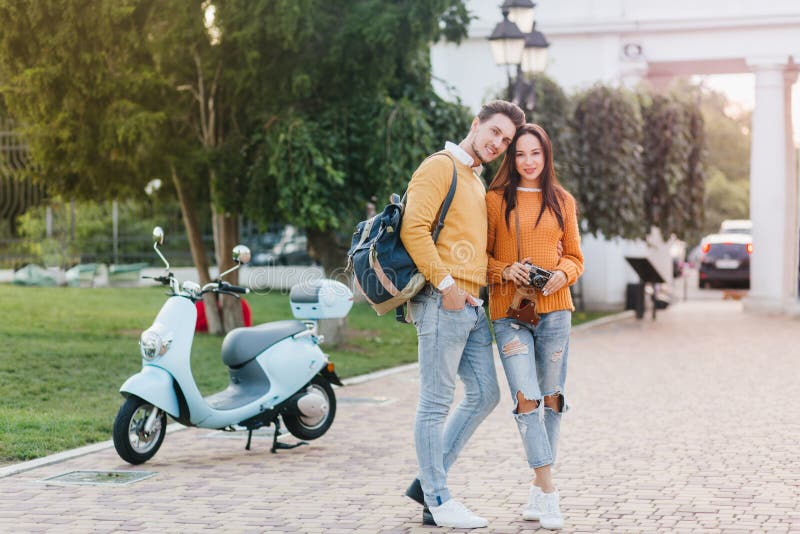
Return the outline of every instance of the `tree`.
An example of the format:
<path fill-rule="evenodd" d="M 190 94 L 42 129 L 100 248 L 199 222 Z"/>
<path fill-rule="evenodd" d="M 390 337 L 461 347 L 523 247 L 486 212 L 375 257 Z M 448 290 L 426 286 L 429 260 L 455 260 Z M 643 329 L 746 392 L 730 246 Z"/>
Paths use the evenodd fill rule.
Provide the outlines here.
<path fill-rule="evenodd" d="M 705 190 L 706 222 L 703 227 L 703 234 L 714 233 L 719 231 L 720 222 L 726 219 L 746 219 L 749 212 L 749 199 L 748 188 L 731 181 L 718 169 L 714 166 L 709 173 L 709 179 Z"/>
<path fill-rule="evenodd" d="M 157 0 L 133 0 L 122 2 L 111 0 L 45 0 L 39 3 L 20 0 L 0 0 L 0 79 L 5 80 L 0 88 L 11 114 L 26 126 L 22 129 L 40 176 L 54 193 L 84 199 L 102 199 L 142 195 L 144 185 L 155 176 L 171 177 L 180 199 L 187 231 L 201 283 L 209 281 L 205 250 L 198 230 L 196 205 L 191 186 L 181 180 L 181 175 L 202 167 L 203 154 L 188 140 L 179 88 L 163 75 L 163 63 L 152 47 L 160 38 L 197 35 L 197 25 L 204 30 L 202 9 L 198 1 L 194 15 L 198 22 L 191 31 L 190 17 L 162 19 L 162 14 L 173 17 L 168 8 L 178 5 Z M 222 331 L 213 294 L 206 295 L 210 331 Z M 156 24 L 165 20 L 176 22 L 167 32 Z M 192 13 L 182 4 L 185 13 Z"/>
<path fill-rule="evenodd" d="M 430 80 L 429 45 L 443 35 L 455 40 L 464 36 L 468 19 L 462 0 L 399 0 L 392 2 L 377 0 L 311 1 L 305 47 L 281 49 L 281 64 L 266 64 L 252 75 L 258 80 L 285 79 L 288 84 L 286 91 L 271 96 L 271 102 L 254 98 L 244 112 L 260 121 L 251 132 L 246 152 L 248 190 L 245 196 L 245 212 L 264 226 L 273 220 L 282 220 L 307 229 L 310 250 L 329 272 L 344 264 L 347 241 L 340 233 L 363 215 L 365 204 L 373 199 L 386 199 L 389 192 L 403 189 L 412 171 L 427 154 L 441 146 L 445 138 L 458 140 L 467 130 L 469 116 L 463 107 L 445 102 L 433 93 Z M 240 49 L 265 50 L 266 30 L 251 20 L 242 22 L 235 33 L 230 31 L 225 14 L 220 10 L 220 26 L 225 44 L 226 35 L 238 42 L 230 44 Z"/>
<path fill-rule="evenodd" d="M 729 110 L 730 104 L 722 93 L 704 91 L 701 95 L 701 107 L 707 141 L 707 159 L 709 179 L 706 187 L 704 201 L 705 216 L 702 231 L 705 234 L 717 232 L 721 221 L 727 219 L 749 219 L 750 122 L 750 112 L 734 116 Z"/>
<path fill-rule="evenodd" d="M 574 134 L 575 157 L 570 174 L 574 177 L 576 187 L 575 191 L 587 231 L 596 235 L 600 233 L 607 238 L 620 237 L 628 239 L 644 238 L 648 232 L 643 231 L 645 178 L 641 147 L 643 122 L 638 102 L 634 95 L 624 90 L 598 85 L 575 97 L 575 106 L 571 124 Z"/>
<path fill-rule="evenodd" d="M 689 165 L 688 174 L 685 182 L 686 186 L 686 195 L 682 197 L 685 233 L 682 238 L 691 242 L 698 240 L 702 232 L 702 225 L 705 215 L 705 208 L 704 197 L 707 186 L 707 160 L 706 127 L 701 108 L 696 105 L 691 105 L 688 110 L 689 118 L 689 135 L 691 142 L 691 149 L 689 155 Z"/>
<path fill-rule="evenodd" d="M 108 198 L 141 191 L 154 167 L 153 149 L 164 139 L 161 133 L 166 117 L 157 107 L 166 87 L 155 75 L 141 36 L 145 28 L 147 2 L 80 1 L 48 0 L 33 2 L 21 0 L 1 0 L 0 6 L 0 89 L 10 113 L 19 123 L 39 172 L 54 190 L 86 198 Z"/>
<path fill-rule="evenodd" d="M 702 221 L 702 215 L 704 183 L 703 154 L 704 149 L 703 122 L 697 105 L 675 95 L 644 95 L 640 97 L 644 121 L 643 136 L 643 158 L 646 180 L 644 197 L 645 215 L 643 232 L 648 232 L 650 228 L 657 227 L 665 238 L 673 234 L 685 238 L 698 232 Z"/>
<path fill-rule="evenodd" d="M 430 89 L 429 43 L 440 37 L 463 38 L 469 17 L 461 0 L 399 0 L 388 4 L 378 0 L 231 0 L 176 2 L 165 0 L 42 0 L 0 0 L 0 89 L 13 116 L 24 122 L 33 157 L 51 189 L 63 195 L 98 199 L 140 194 L 145 183 L 157 176 L 168 179 L 179 198 L 194 259 L 203 284 L 209 277 L 198 217 L 210 201 L 218 264 L 222 270 L 230 264 L 227 254 L 237 235 L 238 215 L 243 207 L 263 222 L 280 219 L 307 227 L 314 251 L 330 266 L 340 254 L 330 252 L 338 231 L 365 200 L 401 183 L 421 157 L 452 131 L 464 132 L 464 108 L 443 103 Z M 298 194 L 296 184 L 307 185 L 311 194 Z M 413 139 L 415 143 L 409 149 L 394 140 Z M 215 306 L 207 306 L 212 331 Z M 233 317 L 240 307 L 224 303 Z M 260 187 L 279 187 L 265 193 Z"/>

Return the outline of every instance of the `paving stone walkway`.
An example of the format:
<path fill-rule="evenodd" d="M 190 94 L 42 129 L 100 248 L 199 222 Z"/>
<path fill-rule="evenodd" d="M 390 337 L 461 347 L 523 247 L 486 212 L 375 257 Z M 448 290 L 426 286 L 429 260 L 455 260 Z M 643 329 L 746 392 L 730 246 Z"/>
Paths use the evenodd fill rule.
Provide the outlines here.
<path fill-rule="evenodd" d="M 800 532 L 800 319 L 747 315 L 736 301 L 701 301 L 676 304 L 653 320 L 626 320 L 573 333 L 566 396 L 572 408 L 564 420 L 556 475 L 568 532 Z M 420 508 L 402 494 L 417 469 L 411 438 L 418 382 L 416 370 L 409 370 L 338 390 L 338 416 L 329 434 L 305 447 L 270 455 L 268 438 L 254 438 L 252 450 L 244 451 L 245 434 L 226 439 L 206 430 L 191 429 L 170 433 L 155 459 L 139 467 L 124 464 L 111 448 L 0 479 L 0 532 L 264 532 L 351 533 L 447 532 L 420 526 Z M 507 533 L 536 531 L 539 523 L 521 521 L 519 512 L 526 498 L 529 476 L 499 361 L 497 368 L 504 394 L 502 403 L 478 430 L 451 472 L 451 491 L 491 523 L 477 532 Z M 112 486 L 51 484 L 41 480 L 76 470 L 149 471 L 156 475 L 133 484 Z"/>

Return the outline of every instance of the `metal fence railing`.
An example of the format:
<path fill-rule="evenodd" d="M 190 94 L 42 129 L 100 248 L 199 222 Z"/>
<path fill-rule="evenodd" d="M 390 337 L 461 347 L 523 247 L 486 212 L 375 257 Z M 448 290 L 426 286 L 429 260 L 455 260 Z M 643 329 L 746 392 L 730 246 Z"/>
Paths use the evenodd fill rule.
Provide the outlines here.
<path fill-rule="evenodd" d="M 102 238 L 82 241 L 80 249 L 69 239 L 50 239 L 36 240 L 15 238 L 11 239 L 0 239 L 0 269 L 18 269 L 29 264 L 36 264 L 51 267 L 68 268 L 77 264 L 98 263 L 112 264 L 147 263 L 155 266 L 161 264 L 152 249 L 152 241 L 150 236 L 120 236 L 115 244 L 113 238 Z M 192 266 L 193 262 L 187 237 L 181 235 L 172 235 L 162 248 L 171 265 L 180 266 Z M 203 238 L 209 263 L 214 264 L 213 254 L 214 250 L 213 237 L 209 235 Z"/>

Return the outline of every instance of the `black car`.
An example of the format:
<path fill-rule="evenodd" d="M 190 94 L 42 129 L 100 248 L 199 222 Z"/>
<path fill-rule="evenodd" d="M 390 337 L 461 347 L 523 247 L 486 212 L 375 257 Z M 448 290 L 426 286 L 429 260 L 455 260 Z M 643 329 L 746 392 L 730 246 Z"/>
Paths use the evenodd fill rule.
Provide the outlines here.
<path fill-rule="evenodd" d="M 753 251 L 752 236 L 744 234 L 713 234 L 704 238 L 701 244 L 701 252 L 698 283 L 700 288 L 711 287 L 750 287 L 750 257 Z"/>

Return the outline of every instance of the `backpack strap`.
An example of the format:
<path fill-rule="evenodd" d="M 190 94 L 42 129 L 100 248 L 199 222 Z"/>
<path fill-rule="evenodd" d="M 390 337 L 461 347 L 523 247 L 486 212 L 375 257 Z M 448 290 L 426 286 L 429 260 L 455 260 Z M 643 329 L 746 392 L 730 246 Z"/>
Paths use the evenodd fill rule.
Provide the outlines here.
<path fill-rule="evenodd" d="M 407 317 L 407 303 L 404 303 L 395 308 L 395 318 L 397 322 L 404 323 L 408 323 L 410 322 Z"/>
<path fill-rule="evenodd" d="M 457 170 L 455 162 L 452 157 L 447 154 L 445 154 L 453 163 L 453 171 L 451 184 L 447 195 L 442 205 L 436 227 L 432 233 L 432 237 L 435 244 L 440 233 L 444 226 L 444 221 L 453 199 L 456 191 L 457 181 Z"/>
<path fill-rule="evenodd" d="M 450 187 L 440 209 L 437 223 L 432 232 L 433 241 L 436 242 L 440 233 L 444 226 L 444 220 L 454 197 L 457 185 L 457 169 L 455 161 L 452 156 L 445 151 L 441 151 L 428 156 L 426 160 L 438 155 L 442 155 L 450 159 L 453 164 L 452 178 Z M 404 210 L 407 200 L 407 190 L 403 196 L 400 202 Z"/>
<path fill-rule="evenodd" d="M 454 158 L 443 151 L 432 155 L 428 158 L 441 154 L 449 158 L 453 164 L 453 170 L 451 184 L 447 194 L 440 209 L 437 223 L 432 232 L 432 239 L 435 244 L 439 235 L 444 226 L 444 221 L 455 194 L 457 186 L 457 169 Z M 407 318 L 407 302 L 395 308 L 395 317 L 398 322 L 405 323 L 409 322 Z M 400 203 L 405 207 L 407 192 L 405 193 Z"/>

